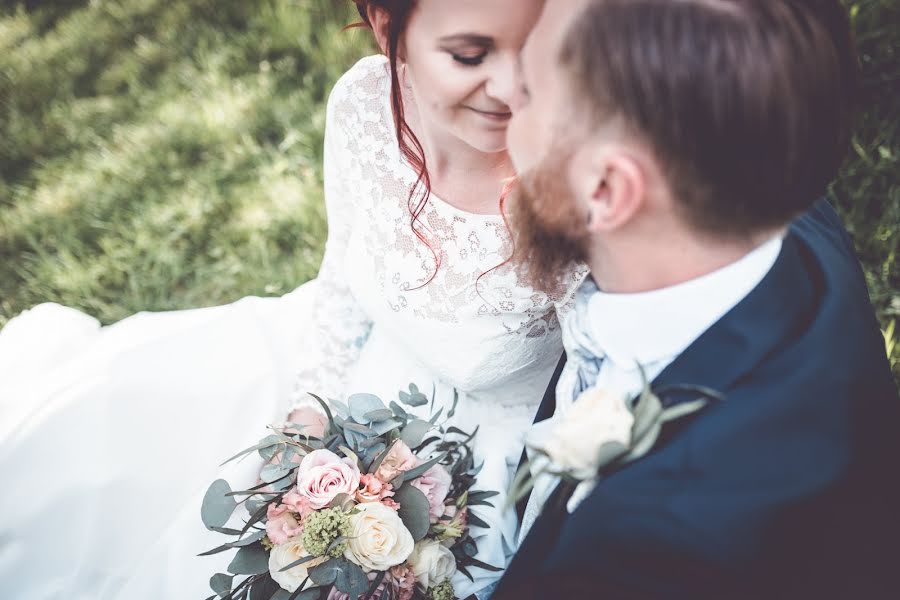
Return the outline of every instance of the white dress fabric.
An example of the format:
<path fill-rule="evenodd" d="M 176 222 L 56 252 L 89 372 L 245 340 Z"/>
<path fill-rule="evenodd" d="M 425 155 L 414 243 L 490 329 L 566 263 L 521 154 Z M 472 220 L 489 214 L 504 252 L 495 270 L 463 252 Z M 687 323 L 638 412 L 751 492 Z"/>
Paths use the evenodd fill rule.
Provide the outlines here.
<path fill-rule="evenodd" d="M 319 278 L 280 298 L 247 298 L 227 306 L 162 313 L 141 313 L 103 329 L 93 318 L 55 304 L 40 305 L 10 321 L 0 333 L 0 470 L 5 490 L 0 496 L 0 598 L 27 600 L 206 598 L 208 577 L 226 568 L 228 556 L 194 557 L 225 540 L 201 527 L 198 507 L 208 484 L 224 476 L 236 487 L 253 485 L 261 465 L 258 456 L 222 469 L 217 464 L 265 435 L 266 424 L 283 421 L 289 409 L 309 401 L 306 391 L 337 399 L 362 390 L 392 401 L 411 382 L 435 397 L 436 407 L 448 406 L 456 389 L 461 397 L 452 423 L 468 431 L 481 426 L 475 441 L 476 458 L 484 463 L 476 487 L 506 493 L 521 452 L 521 443 L 562 349 L 557 314 L 568 305 L 584 271 L 566 273 L 558 298 L 524 286 L 504 262 L 509 254 L 508 235 L 502 217 L 469 214 L 433 196 L 419 218 L 422 230 L 441 259 L 437 272 L 433 253 L 411 232 L 407 198 L 416 174 L 399 155 L 389 101 L 390 77 L 384 56 L 363 59 L 337 82 L 329 100 L 326 131 L 325 180 L 329 235 Z M 502 495 L 493 510 L 480 507 L 478 513 L 492 528 L 475 532 L 482 561 L 504 567 L 516 542 L 515 511 L 504 511 Z M 453 579 L 460 597 L 487 589 L 499 576 L 476 569 L 474 583 L 460 575 Z"/>

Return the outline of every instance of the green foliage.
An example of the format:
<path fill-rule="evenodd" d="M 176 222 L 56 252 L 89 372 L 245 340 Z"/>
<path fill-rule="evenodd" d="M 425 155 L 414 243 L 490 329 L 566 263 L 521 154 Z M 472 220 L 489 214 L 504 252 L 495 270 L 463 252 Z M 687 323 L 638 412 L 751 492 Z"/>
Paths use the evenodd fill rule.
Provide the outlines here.
<path fill-rule="evenodd" d="M 161 310 L 223 303 L 250 294 L 281 294 L 316 274 L 325 233 L 321 185 L 321 151 L 325 100 L 332 84 L 358 57 L 373 50 L 367 33 L 340 29 L 357 19 L 351 2 L 342 0 L 97 0 L 19 1 L 0 5 L 0 324 L 37 302 L 53 301 L 80 308 L 108 323 L 141 310 Z M 830 193 L 854 238 L 884 332 L 900 317 L 900 206 L 897 84 L 900 8 L 895 0 L 847 0 L 857 32 L 864 73 L 863 101 L 851 155 Z M 899 379 L 900 353 L 895 326 L 886 338 Z"/>
<path fill-rule="evenodd" d="M 332 84 L 366 49 L 366 34 L 340 31 L 354 16 L 351 3 L 219 0 L 166 1 L 162 0 L 101 1 L 24 4 L 0 10 L 0 228 L 0 324 L 37 302 L 53 301 L 80 308 L 108 323 L 141 310 L 161 310 L 221 303 L 251 294 L 283 294 L 316 274 L 326 229 L 322 203 L 321 166 L 325 100 Z"/>
<path fill-rule="evenodd" d="M 900 105 L 897 101 L 897 83 L 900 79 L 900 62 L 897 57 L 900 46 L 900 5 L 894 0 L 861 0 L 845 2 L 853 19 L 863 72 L 861 105 L 850 155 L 835 183 L 831 186 L 830 194 L 853 237 L 866 277 L 872 301 L 880 320 L 896 378 L 900 382 L 900 346 L 894 324 L 900 316 L 900 267 L 898 253 L 900 249 L 900 181 Z"/>

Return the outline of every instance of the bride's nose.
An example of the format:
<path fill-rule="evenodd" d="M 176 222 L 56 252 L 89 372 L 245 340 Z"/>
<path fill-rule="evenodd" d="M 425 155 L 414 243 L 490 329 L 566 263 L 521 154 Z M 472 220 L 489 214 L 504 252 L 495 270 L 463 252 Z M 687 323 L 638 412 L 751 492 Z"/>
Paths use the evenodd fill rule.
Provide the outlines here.
<path fill-rule="evenodd" d="M 500 102 L 505 106 L 510 106 L 514 100 L 516 87 L 516 63 L 515 56 L 507 56 L 504 54 L 499 56 L 492 63 L 485 85 L 485 93 L 490 97 Z"/>

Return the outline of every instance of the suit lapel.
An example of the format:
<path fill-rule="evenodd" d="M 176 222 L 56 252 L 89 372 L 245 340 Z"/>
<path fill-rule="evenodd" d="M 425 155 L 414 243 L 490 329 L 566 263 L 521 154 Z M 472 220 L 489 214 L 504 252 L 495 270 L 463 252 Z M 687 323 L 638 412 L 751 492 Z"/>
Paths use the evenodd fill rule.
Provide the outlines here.
<path fill-rule="evenodd" d="M 792 233 L 785 237 L 781 253 L 772 268 L 760 284 L 729 312 L 700 336 L 653 381 L 653 388 L 681 384 L 705 386 L 724 394 L 740 378 L 750 372 L 772 352 L 795 337 L 813 317 L 816 309 L 816 285 L 811 276 L 819 268 L 810 268 L 813 257 L 797 235 Z M 675 403 L 688 397 L 678 398 L 678 392 L 668 399 Z"/>
<path fill-rule="evenodd" d="M 809 250 L 796 234 L 792 233 L 785 238 L 781 253 L 770 271 L 759 285 L 719 321 L 699 337 L 653 381 L 654 388 L 680 384 L 705 386 L 725 394 L 734 383 L 754 369 L 765 357 L 793 339 L 815 315 L 817 284 L 812 274 L 821 272 Z M 565 510 L 549 511 L 542 513 L 524 541 L 510 567 L 510 571 L 529 570 L 551 546 L 565 517 Z M 555 387 L 565 361 L 565 355 L 560 362 L 538 412 L 536 422 L 551 417 L 555 409 Z M 676 392 L 666 398 L 668 404 L 694 399 L 697 394 L 681 395 Z M 553 492 L 554 506 L 565 505 L 558 496 L 565 492 L 560 486 Z"/>

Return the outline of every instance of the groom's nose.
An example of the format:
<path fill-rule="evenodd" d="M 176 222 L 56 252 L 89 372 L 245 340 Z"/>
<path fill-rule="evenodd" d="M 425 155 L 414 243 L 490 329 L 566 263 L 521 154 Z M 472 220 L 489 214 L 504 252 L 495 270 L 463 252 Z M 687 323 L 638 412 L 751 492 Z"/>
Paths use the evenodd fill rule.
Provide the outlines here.
<path fill-rule="evenodd" d="M 501 102 L 506 106 L 510 106 L 515 99 L 517 62 L 515 56 L 509 56 L 501 55 L 493 62 L 491 70 L 485 83 L 485 91 L 488 96 Z"/>

